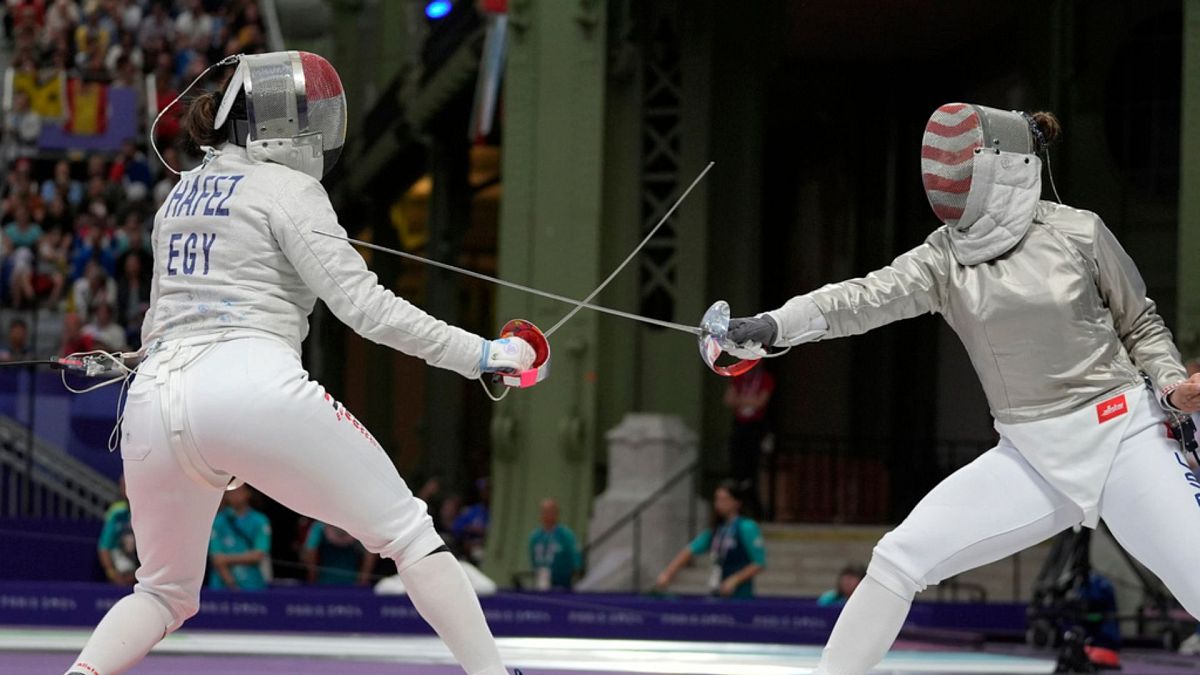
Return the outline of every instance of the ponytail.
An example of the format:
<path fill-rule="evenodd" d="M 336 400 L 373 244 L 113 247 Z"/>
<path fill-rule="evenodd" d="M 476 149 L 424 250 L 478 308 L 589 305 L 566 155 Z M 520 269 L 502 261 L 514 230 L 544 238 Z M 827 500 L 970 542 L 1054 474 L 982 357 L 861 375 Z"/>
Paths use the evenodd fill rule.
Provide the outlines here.
<path fill-rule="evenodd" d="M 218 103 L 216 93 L 206 92 L 194 98 L 183 117 L 182 125 L 192 143 L 199 147 L 218 145 L 226 139 L 226 134 L 213 127 Z"/>

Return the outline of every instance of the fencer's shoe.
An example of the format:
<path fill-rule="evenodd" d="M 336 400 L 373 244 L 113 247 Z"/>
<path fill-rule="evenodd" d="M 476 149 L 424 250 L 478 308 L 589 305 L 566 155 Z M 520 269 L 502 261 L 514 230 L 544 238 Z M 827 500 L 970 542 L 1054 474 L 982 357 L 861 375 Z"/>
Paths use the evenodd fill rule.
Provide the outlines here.
<path fill-rule="evenodd" d="M 1184 655 L 1200 655 L 1200 633 L 1195 633 L 1183 641 L 1177 653 Z"/>

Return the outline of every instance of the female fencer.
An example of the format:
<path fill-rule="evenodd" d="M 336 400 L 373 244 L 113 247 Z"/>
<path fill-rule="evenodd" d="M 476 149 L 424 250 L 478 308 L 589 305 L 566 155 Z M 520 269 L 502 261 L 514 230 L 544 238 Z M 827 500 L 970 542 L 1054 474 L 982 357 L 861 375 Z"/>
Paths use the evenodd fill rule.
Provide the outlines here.
<path fill-rule="evenodd" d="M 194 98 L 185 116 L 189 136 L 208 153 L 199 167 L 186 173 L 156 214 L 153 230 L 154 266 L 151 303 L 143 328 L 144 358 L 129 389 L 119 440 L 140 561 L 134 592 L 117 602 L 98 625 L 69 674 L 114 675 L 134 666 L 156 643 L 196 613 L 213 519 L 227 485 L 235 476 L 299 513 L 346 530 L 373 552 L 394 560 L 411 600 L 469 674 L 506 674 L 478 600 L 455 558 L 445 549 L 422 502 L 414 496 L 372 434 L 301 368 L 300 348 L 316 298 L 360 335 L 466 377 L 529 369 L 536 356 L 529 344 L 517 338 L 490 341 L 431 317 L 380 285 L 359 254 L 345 242 L 313 234 L 314 228 L 344 234 L 320 181 L 336 160 L 346 135 L 346 103 L 338 73 L 322 56 L 294 51 L 242 57 L 219 105 L 213 93 Z"/>
<path fill-rule="evenodd" d="M 925 128 L 921 161 L 924 185 L 935 214 L 944 224 L 921 245 L 865 277 L 833 284 L 794 298 L 775 311 L 731 322 L 729 339 L 746 351 L 860 334 L 891 322 L 933 312 L 941 314 L 963 342 L 983 387 L 1000 437 L 999 444 L 941 482 L 875 547 L 867 576 L 845 607 L 824 650 L 817 674 L 864 674 L 882 658 L 898 634 L 916 592 L 956 574 L 1002 558 L 1078 524 L 1094 528 L 1102 517 L 1120 544 L 1160 577 L 1190 613 L 1200 616 L 1200 538 L 1183 533 L 1200 532 L 1200 485 L 1166 433 L 1164 413 L 1200 410 L 1200 376 L 1187 377 L 1177 351 L 1132 260 L 1096 214 L 1041 199 L 1041 151 L 1060 134 L 1059 122 L 1049 113 L 1028 114 L 957 103 L 938 107 Z"/>

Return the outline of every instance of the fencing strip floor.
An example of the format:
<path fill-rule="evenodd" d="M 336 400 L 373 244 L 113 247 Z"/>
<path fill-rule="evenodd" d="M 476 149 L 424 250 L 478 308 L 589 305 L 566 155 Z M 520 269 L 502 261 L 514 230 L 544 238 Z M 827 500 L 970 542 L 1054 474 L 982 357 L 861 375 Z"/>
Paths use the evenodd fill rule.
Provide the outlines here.
<path fill-rule="evenodd" d="M 172 675 L 289 673 L 294 675 L 324 673 L 363 675 L 449 675 L 462 672 L 437 638 L 421 637 L 190 631 L 184 630 L 165 639 L 142 664 L 130 671 L 134 675 L 168 674 Z M 798 675 L 810 673 L 819 659 L 819 646 L 545 638 L 500 638 L 498 642 L 505 662 L 529 675 L 620 674 L 731 675 Z M 60 675 L 89 636 L 84 630 L 0 628 L 0 672 L 27 675 Z M 973 652 L 895 649 L 873 673 L 1052 673 L 1052 660 Z"/>

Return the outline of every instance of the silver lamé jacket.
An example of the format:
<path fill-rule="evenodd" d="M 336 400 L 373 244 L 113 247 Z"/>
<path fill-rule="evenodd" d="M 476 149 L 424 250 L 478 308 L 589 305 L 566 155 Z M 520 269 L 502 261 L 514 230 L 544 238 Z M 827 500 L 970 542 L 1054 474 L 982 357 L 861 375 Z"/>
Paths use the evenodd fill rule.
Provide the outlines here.
<path fill-rule="evenodd" d="M 1098 402 L 1114 392 L 1141 385 L 1143 370 L 1159 389 L 1186 379 L 1180 356 L 1131 258 L 1096 214 L 1040 200 L 1027 232 L 1011 250 L 986 262 L 966 266 L 957 261 L 948 225 L 936 230 L 922 245 L 899 256 L 891 265 L 860 278 L 832 284 L 793 299 L 770 314 L 780 326 L 780 345 L 860 334 L 888 323 L 926 313 L 940 313 L 961 339 L 977 372 L 995 419 L 1008 424 L 1053 418 Z"/>

